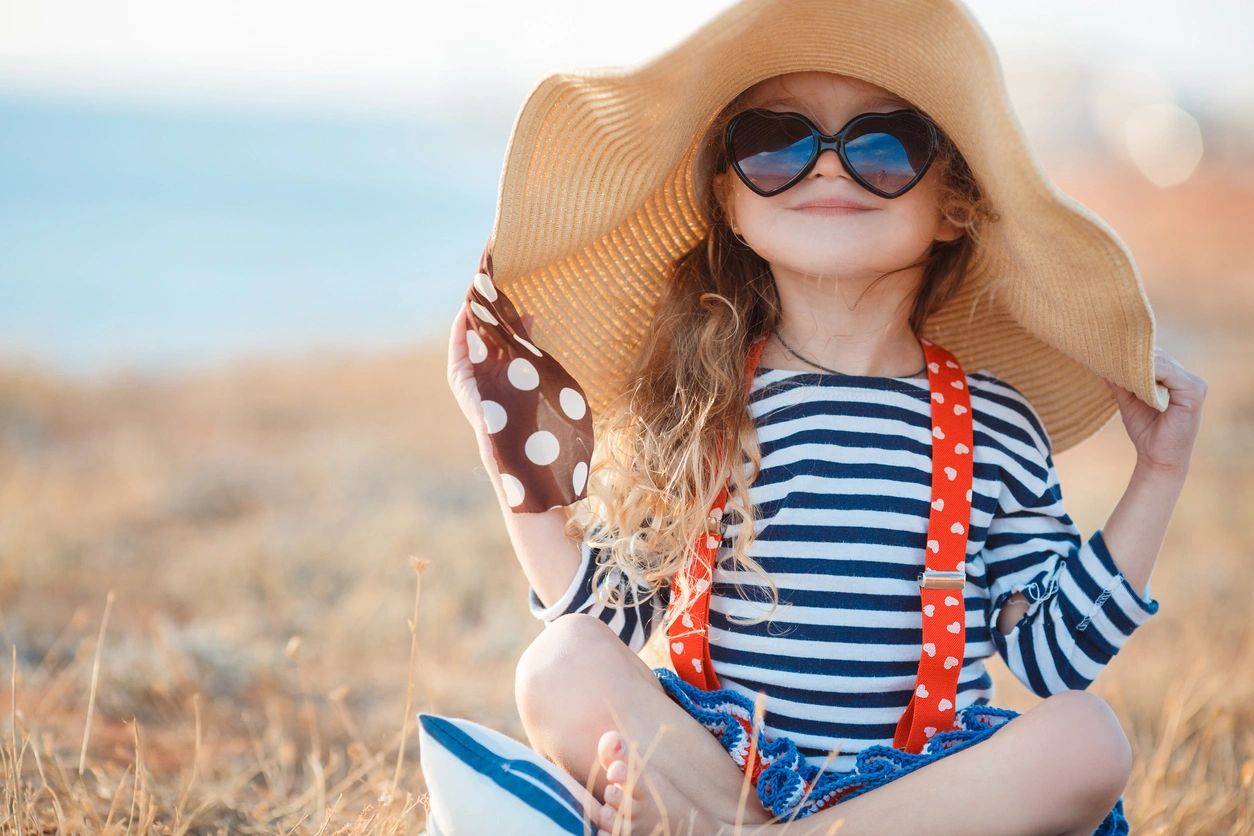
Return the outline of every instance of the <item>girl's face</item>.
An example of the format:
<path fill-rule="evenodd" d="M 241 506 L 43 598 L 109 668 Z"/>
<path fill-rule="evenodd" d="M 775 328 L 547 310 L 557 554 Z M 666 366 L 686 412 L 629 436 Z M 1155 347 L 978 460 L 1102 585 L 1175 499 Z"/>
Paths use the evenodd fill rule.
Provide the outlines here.
<path fill-rule="evenodd" d="M 938 203 L 941 167 L 934 161 L 920 181 L 903 195 L 891 199 L 880 197 L 860 186 L 845 169 L 835 150 L 823 151 L 804 178 L 780 194 L 765 198 L 750 190 L 730 168 L 714 178 L 730 190 L 727 209 L 732 225 L 754 251 L 770 263 L 778 281 L 790 273 L 869 282 L 886 272 L 920 261 L 934 240 L 956 239 L 961 231 L 942 218 Z M 864 112 L 887 112 L 911 105 L 889 91 L 860 79 L 819 71 L 805 71 L 773 77 L 752 87 L 742 108 L 765 107 L 772 110 L 798 112 L 810 118 L 823 133 L 834 134 L 854 116 Z M 862 211 L 836 213 L 799 209 L 800 204 L 825 199 L 847 200 L 867 208 Z M 922 268 L 899 273 L 903 280 L 918 282 Z"/>

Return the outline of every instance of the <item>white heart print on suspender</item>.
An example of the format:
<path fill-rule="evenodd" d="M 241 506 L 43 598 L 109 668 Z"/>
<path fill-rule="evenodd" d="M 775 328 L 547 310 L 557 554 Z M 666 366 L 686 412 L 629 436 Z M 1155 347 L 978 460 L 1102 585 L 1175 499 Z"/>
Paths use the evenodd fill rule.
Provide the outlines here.
<path fill-rule="evenodd" d="M 953 727 L 957 686 L 965 649 L 965 558 L 972 500 L 973 468 L 973 424 L 965 373 L 954 355 L 936 343 L 920 338 L 927 363 L 932 429 L 932 477 L 931 506 L 925 550 L 925 569 L 918 575 L 921 603 L 922 642 L 916 688 L 896 727 L 893 747 L 918 753 L 932 736 Z M 706 529 L 697 539 L 684 572 L 671 582 L 690 584 L 697 592 L 690 608 L 672 622 L 667 640 L 674 671 L 687 682 L 706 691 L 720 688 L 711 660 L 708 638 L 708 616 L 714 561 L 725 525 L 723 517 L 730 484 L 725 483 L 710 510 Z M 764 337 L 750 348 L 745 377 L 749 386 L 766 342 Z M 717 461 L 724 458 L 721 444 Z M 755 774 L 763 767 L 756 763 Z"/>

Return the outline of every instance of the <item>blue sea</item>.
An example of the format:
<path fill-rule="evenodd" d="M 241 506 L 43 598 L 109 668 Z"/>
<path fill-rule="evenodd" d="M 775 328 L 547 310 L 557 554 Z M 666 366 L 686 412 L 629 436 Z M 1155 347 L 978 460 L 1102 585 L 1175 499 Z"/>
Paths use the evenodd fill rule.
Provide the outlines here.
<path fill-rule="evenodd" d="M 98 102 L 0 95 L 0 360 L 27 359 L 80 377 L 121 369 L 163 373 L 240 357 L 321 348 L 374 348 L 447 338 L 448 326 L 473 275 L 490 229 L 511 112 L 491 129 L 438 123 L 415 116 Z"/>

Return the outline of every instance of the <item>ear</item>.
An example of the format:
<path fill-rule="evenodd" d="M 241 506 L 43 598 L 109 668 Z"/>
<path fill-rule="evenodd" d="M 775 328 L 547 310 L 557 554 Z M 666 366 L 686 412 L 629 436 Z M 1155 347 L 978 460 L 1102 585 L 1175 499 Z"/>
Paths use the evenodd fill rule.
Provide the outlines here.
<path fill-rule="evenodd" d="M 937 233 L 934 240 L 941 242 L 949 242 L 957 239 L 962 236 L 963 230 L 959 227 L 946 219 L 942 217 L 937 228 Z"/>

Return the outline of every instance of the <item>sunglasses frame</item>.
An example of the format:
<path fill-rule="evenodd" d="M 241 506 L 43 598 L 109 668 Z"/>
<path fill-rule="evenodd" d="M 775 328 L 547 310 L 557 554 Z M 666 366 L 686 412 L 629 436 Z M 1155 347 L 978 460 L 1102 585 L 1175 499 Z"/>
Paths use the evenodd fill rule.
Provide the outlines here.
<path fill-rule="evenodd" d="M 931 119 L 914 108 L 902 108 L 886 112 L 869 111 L 854 116 L 834 135 L 826 135 L 805 115 L 792 111 L 778 111 L 754 107 L 741 112 L 730 121 L 724 133 L 724 144 L 728 158 L 737 175 L 748 188 L 761 196 L 768 197 L 780 194 L 802 180 L 815 165 L 820 154 L 827 149 L 834 149 L 846 170 L 859 185 L 878 196 L 891 199 L 904 195 L 921 180 L 935 158 L 939 143 L 938 129 Z M 894 116 L 899 114 L 910 114 L 916 117 L 925 125 L 929 135 L 929 142 L 926 159 L 913 179 L 898 191 L 888 193 L 874 186 L 857 173 L 848 161 L 845 149 L 845 138 L 855 126 L 866 119 Z M 733 148 L 733 133 L 735 128 L 746 116 L 764 112 L 774 117 L 797 117 L 809 128 L 813 138 L 817 140 L 815 151 L 799 172 L 782 186 L 772 190 L 763 190 L 753 183 L 741 169 Z"/>

